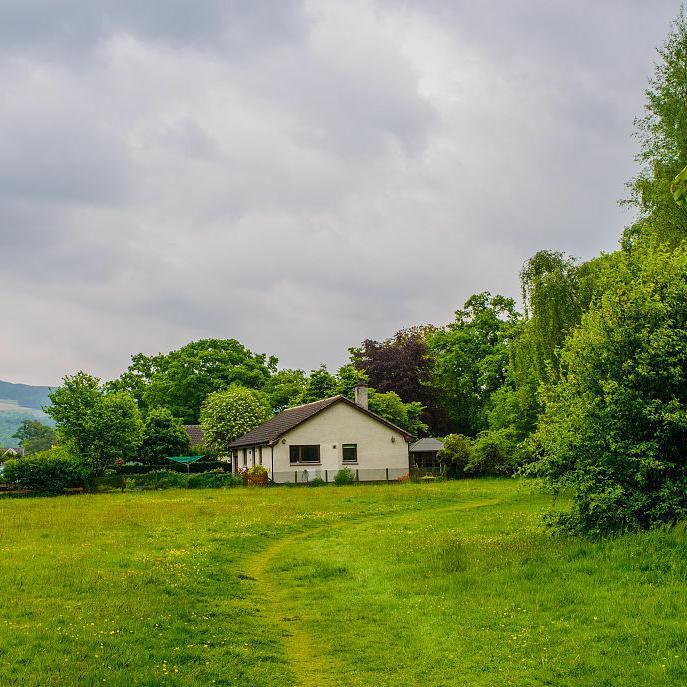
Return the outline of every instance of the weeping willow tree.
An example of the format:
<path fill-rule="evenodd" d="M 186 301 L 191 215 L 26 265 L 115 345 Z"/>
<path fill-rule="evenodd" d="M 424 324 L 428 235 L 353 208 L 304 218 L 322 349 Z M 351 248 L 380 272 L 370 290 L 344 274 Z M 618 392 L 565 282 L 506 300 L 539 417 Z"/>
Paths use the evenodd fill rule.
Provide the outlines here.
<path fill-rule="evenodd" d="M 525 317 L 520 324 L 518 333 L 513 338 L 509 351 L 509 365 L 504 386 L 494 395 L 489 425 L 495 429 L 510 427 L 515 429 L 520 437 L 525 437 L 535 429 L 538 417 L 542 409 L 539 397 L 540 386 L 557 380 L 560 370 L 560 352 L 567 338 L 578 325 L 599 287 L 601 273 L 610 256 L 602 256 L 586 263 L 580 263 L 573 257 L 562 252 L 542 250 L 537 253 L 525 263 L 520 274 Z"/>

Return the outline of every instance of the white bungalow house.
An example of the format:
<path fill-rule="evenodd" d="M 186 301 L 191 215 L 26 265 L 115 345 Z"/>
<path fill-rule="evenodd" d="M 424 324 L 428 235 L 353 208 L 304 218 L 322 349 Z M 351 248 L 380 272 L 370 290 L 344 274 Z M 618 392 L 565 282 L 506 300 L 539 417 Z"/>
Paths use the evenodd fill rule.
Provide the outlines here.
<path fill-rule="evenodd" d="M 318 477 L 331 482 L 339 470 L 347 466 L 355 473 L 359 481 L 374 481 L 397 478 L 407 474 L 409 467 L 408 443 L 414 438 L 407 432 L 370 411 L 367 406 L 367 386 L 361 385 L 355 389 L 355 402 L 341 395 L 287 409 L 229 444 L 235 472 L 256 465 L 263 465 L 268 471 L 270 477 L 275 483 L 305 482 Z"/>

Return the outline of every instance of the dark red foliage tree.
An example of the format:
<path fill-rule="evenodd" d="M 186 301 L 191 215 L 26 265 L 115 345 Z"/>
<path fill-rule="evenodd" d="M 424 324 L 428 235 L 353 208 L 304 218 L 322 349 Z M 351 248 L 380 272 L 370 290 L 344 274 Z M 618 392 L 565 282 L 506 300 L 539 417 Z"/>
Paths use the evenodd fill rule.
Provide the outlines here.
<path fill-rule="evenodd" d="M 433 388 L 430 382 L 434 361 L 428 351 L 426 339 L 428 334 L 433 331 L 433 327 L 427 325 L 400 330 L 391 338 L 381 342 L 369 339 L 363 341 L 360 347 L 350 349 L 351 359 L 355 367 L 367 375 L 371 387 L 382 393 L 392 391 L 397 393 L 404 402 L 420 401 L 426 409 L 422 417 L 423 422 L 429 425 L 431 432 L 442 434 L 446 431 L 446 415 L 438 403 L 439 390 Z"/>

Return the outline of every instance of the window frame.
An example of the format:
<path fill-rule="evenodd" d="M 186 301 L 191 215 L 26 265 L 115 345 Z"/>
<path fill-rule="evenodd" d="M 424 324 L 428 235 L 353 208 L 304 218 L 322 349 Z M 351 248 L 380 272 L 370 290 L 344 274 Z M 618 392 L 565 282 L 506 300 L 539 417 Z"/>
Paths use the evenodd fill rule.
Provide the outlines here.
<path fill-rule="evenodd" d="M 349 465 L 358 465 L 358 447 L 357 443 L 346 443 L 342 445 L 342 464 Z M 353 448 L 354 452 L 354 459 L 352 460 L 346 459 L 344 452 L 348 448 Z"/>
<path fill-rule="evenodd" d="M 290 465 L 321 465 L 321 448 L 319 444 L 317 445 L 289 445 L 289 457 Z M 316 449 L 317 457 L 317 461 L 303 461 L 302 458 L 304 449 Z M 295 449 L 297 453 L 297 461 L 293 461 L 292 453 Z"/>

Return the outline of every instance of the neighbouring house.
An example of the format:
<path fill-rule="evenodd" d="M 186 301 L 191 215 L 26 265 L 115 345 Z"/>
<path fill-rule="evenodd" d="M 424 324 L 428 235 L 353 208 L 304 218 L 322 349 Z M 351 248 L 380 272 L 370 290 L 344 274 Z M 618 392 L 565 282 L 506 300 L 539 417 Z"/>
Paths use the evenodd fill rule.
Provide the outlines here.
<path fill-rule="evenodd" d="M 339 470 L 347 466 L 355 472 L 359 481 L 376 481 L 401 477 L 408 473 L 408 444 L 413 438 L 408 432 L 368 410 L 366 385 L 359 385 L 355 390 L 355 402 L 341 395 L 287 409 L 229 444 L 233 459 L 234 472 L 257 465 L 263 465 L 268 471 L 270 479 L 276 483 L 305 482 L 317 477 L 331 482 Z"/>
<path fill-rule="evenodd" d="M 411 469 L 422 470 L 437 470 L 441 467 L 438 458 L 438 454 L 444 447 L 443 441 L 432 437 L 420 439 L 409 446 L 410 464 Z"/>
<path fill-rule="evenodd" d="M 20 448 L 6 447 L 0 447 L 0 475 L 4 469 L 4 465 L 7 460 L 20 457 L 24 455 L 24 449 Z"/>
<path fill-rule="evenodd" d="M 24 449 L 20 448 L 6 447 L 0 447 L 0 462 L 12 458 L 20 457 L 24 455 Z"/>
<path fill-rule="evenodd" d="M 188 436 L 191 446 L 204 446 L 204 434 L 201 426 L 196 424 L 197 425 L 183 425 L 183 428 Z"/>

